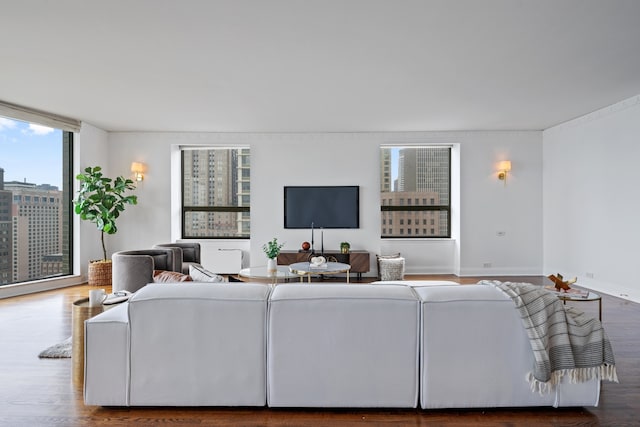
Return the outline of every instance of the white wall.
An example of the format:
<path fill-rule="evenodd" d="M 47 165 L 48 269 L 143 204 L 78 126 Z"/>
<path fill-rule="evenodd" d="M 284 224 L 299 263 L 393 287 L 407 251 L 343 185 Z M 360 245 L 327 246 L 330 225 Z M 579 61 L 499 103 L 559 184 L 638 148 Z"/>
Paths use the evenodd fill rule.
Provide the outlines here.
<path fill-rule="evenodd" d="M 460 244 L 461 264 L 460 275 L 540 275 L 542 263 L 542 167 L 541 132 L 477 132 L 469 134 L 461 148 L 461 231 Z M 510 160 L 513 168 L 508 174 L 506 183 L 497 179 L 497 163 L 501 160 Z M 498 232 L 504 232 L 504 236 L 498 236 Z M 488 263 L 492 266 L 484 267 Z"/>
<path fill-rule="evenodd" d="M 111 172 L 107 161 L 109 150 L 107 142 L 108 133 L 87 123 L 83 123 L 74 143 L 74 176 L 81 172 L 87 167 L 101 166 L 105 175 L 110 176 Z M 76 273 L 80 273 L 86 281 L 89 260 L 102 259 L 102 249 L 100 241 L 100 232 L 93 223 L 86 221 L 81 221 L 78 216 L 74 214 L 74 229 L 80 232 L 74 233 L 75 247 L 80 249 L 74 251 L 74 258 L 79 269 Z M 79 188 L 78 182 L 74 180 L 74 199 Z M 109 257 L 110 241 L 107 235 L 105 241 Z"/>
<path fill-rule="evenodd" d="M 636 301 L 640 301 L 640 287 L 637 282 L 635 266 L 640 258 L 640 228 L 638 224 L 640 171 L 640 95 L 547 130 L 543 132 L 544 196 L 544 273 L 549 274 L 559 272 L 569 276 L 578 276 L 580 284 L 614 295 L 626 295 Z"/>
<path fill-rule="evenodd" d="M 325 249 L 337 249 L 340 241 L 346 240 L 352 243 L 352 249 L 361 249 L 376 253 L 402 252 L 407 259 L 407 273 L 501 274 L 539 274 L 542 268 L 541 155 L 541 132 L 426 132 L 392 133 L 257 134 L 124 132 L 108 134 L 108 163 L 112 173 L 126 173 L 132 160 L 148 164 L 147 176 L 138 189 L 139 206 L 128 208 L 118 222 L 119 234 L 110 237 L 111 251 L 148 247 L 154 244 L 179 239 L 179 146 L 244 144 L 251 146 L 252 210 L 252 241 L 212 241 L 207 247 L 241 248 L 245 251 L 244 264 L 260 265 L 266 262 L 261 249 L 262 244 L 274 236 L 286 244 L 285 249 L 297 250 L 303 241 L 311 239 L 307 230 L 284 230 L 283 225 L 283 185 L 360 185 L 361 228 L 354 230 L 326 230 L 324 235 Z M 454 191 L 453 198 L 460 205 L 453 207 L 454 238 L 422 241 L 405 239 L 380 239 L 379 176 L 379 146 L 384 143 L 442 143 L 454 145 L 454 159 L 460 158 L 460 164 L 454 165 L 452 182 L 460 182 L 461 194 Z M 514 166 L 506 187 L 496 177 L 496 163 L 509 158 Z M 506 236 L 497 238 L 496 231 L 506 231 Z M 371 274 L 375 274 L 375 260 L 373 256 Z M 492 263 L 490 268 L 483 267 L 484 263 Z"/>

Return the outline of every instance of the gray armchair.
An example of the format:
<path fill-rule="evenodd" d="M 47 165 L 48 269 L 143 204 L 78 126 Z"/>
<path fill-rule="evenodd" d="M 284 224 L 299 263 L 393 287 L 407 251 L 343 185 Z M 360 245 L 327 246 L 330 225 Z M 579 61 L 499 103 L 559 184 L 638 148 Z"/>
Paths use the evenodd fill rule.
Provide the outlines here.
<path fill-rule="evenodd" d="M 154 270 L 162 270 L 178 272 L 182 272 L 182 251 L 178 248 L 157 248 L 153 249 L 122 251 L 114 253 L 112 257 L 112 285 L 113 292 L 124 290 L 134 292 L 146 285 L 153 282 L 153 274 Z"/>
<path fill-rule="evenodd" d="M 200 266 L 201 264 L 201 251 L 200 244 L 195 242 L 176 242 L 174 243 L 158 244 L 153 247 L 156 248 L 177 248 L 181 249 L 182 253 L 182 274 L 189 274 L 189 266 L 193 264 Z"/>

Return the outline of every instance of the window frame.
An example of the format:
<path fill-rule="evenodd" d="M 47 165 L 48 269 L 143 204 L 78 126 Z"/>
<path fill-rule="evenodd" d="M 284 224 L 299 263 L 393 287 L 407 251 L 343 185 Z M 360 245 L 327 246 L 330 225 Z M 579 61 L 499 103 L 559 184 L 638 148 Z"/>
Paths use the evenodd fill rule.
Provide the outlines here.
<path fill-rule="evenodd" d="M 405 234 L 402 229 L 400 235 L 390 236 L 386 236 L 382 234 L 382 224 L 380 228 L 381 232 L 380 239 L 446 239 L 451 238 L 451 196 L 452 188 L 451 183 L 452 149 L 452 145 L 434 144 L 417 144 L 413 145 L 399 144 L 388 144 L 380 146 L 380 150 L 398 148 L 396 149 L 409 148 L 413 149 L 426 148 L 448 148 L 448 203 L 435 205 L 423 204 L 405 204 L 404 199 L 400 199 L 400 203 L 396 205 L 385 204 L 385 200 L 380 197 L 380 202 L 381 214 L 384 212 L 447 212 L 447 231 L 446 235 L 425 235 Z M 380 168 L 384 174 L 383 160 L 381 155 L 380 162 Z M 424 202 L 434 199 L 424 197 Z M 384 193 L 381 188 L 380 194 Z M 385 177 L 381 176 L 381 180 Z"/>
<path fill-rule="evenodd" d="M 61 212 L 60 224 L 54 224 L 61 228 L 60 235 L 58 236 L 61 248 L 61 271 L 56 273 L 42 273 L 44 263 L 42 258 L 39 259 L 40 264 L 36 267 L 29 265 L 34 258 L 34 252 L 29 250 L 27 269 L 20 270 L 30 273 L 38 269 L 37 276 L 15 281 L 15 263 L 18 258 L 18 254 L 12 250 L 10 259 L 12 279 L 7 283 L 0 282 L 0 288 L 11 285 L 26 286 L 39 282 L 73 276 L 76 270 L 74 260 L 74 214 L 72 202 L 74 194 L 74 149 L 75 131 L 65 124 L 54 120 L 49 120 L 34 110 L 25 109 L 18 114 L 12 114 L 17 111 L 7 109 L 7 105 L 12 105 L 0 101 L 0 116 L 25 123 L 46 126 L 61 131 L 61 142 L 60 140 L 62 182 L 59 190 L 61 198 L 59 208 Z M 22 207 L 17 210 L 16 217 L 25 217 L 29 214 L 43 214 L 50 213 L 49 197 L 24 195 L 17 195 L 13 194 L 11 198 L 11 205 L 29 202 L 24 211 Z M 57 229 L 52 230 L 51 217 L 44 220 L 37 215 L 34 219 L 34 227 L 29 227 L 26 236 L 28 240 L 32 240 L 37 232 L 45 236 L 50 236 L 53 232 L 58 233 Z M 13 241 L 16 224 L 11 215 L 12 219 L 10 226 Z M 39 255 L 39 251 L 36 249 L 35 255 Z"/>
<path fill-rule="evenodd" d="M 208 213 L 216 212 L 225 213 L 231 212 L 240 213 L 250 213 L 250 206 L 231 206 L 227 205 L 221 206 L 199 206 L 185 205 L 185 183 L 184 179 L 185 163 L 185 152 L 191 150 L 199 150 L 203 151 L 212 150 L 249 150 L 249 158 L 250 156 L 250 146 L 223 146 L 225 147 L 216 146 L 180 147 L 180 173 L 181 195 L 180 199 L 181 203 L 181 239 L 187 239 L 210 240 L 248 240 L 252 237 L 250 228 L 247 236 L 193 236 L 187 234 L 186 223 L 186 215 L 191 212 Z M 249 196 L 251 191 L 249 187 Z"/>

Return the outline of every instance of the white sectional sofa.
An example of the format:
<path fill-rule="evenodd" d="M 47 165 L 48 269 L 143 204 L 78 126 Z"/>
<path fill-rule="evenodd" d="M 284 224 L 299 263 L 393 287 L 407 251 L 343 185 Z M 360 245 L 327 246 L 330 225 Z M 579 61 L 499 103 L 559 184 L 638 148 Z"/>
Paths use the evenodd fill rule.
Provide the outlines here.
<path fill-rule="evenodd" d="M 127 302 L 85 322 L 85 404 L 107 406 L 254 406 L 291 407 L 404 407 L 440 408 L 534 406 L 596 406 L 601 383 L 597 380 L 576 384 L 563 383 L 549 394 L 531 392 L 525 375 L 531 370 L 532 356 L 526 334 L 512 301 L 492 286 L 443 283 L 424 287 L 424 283 L 368 284 L 288 284 L 273 286 L 246 283 L 204 284 L 188 283 L 146 285 Z"/>

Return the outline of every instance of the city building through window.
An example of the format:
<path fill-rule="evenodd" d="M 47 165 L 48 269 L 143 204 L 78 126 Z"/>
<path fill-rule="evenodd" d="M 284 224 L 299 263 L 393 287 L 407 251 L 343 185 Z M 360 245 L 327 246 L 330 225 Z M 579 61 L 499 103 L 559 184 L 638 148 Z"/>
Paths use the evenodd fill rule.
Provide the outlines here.
<path fill-rule="evenodd" d="M 182 238 L 237 238 L 246 239 L 250 238 L 250 148 L 213 148 L 183 148 L 182 153 Z"/>
<path fill-rule="evenodd" d="M 0 286 L 72 274 L 71 233 L 72 168 L 71 163 L 74 132 L 0 116 L 0 214 Z"/>
<path fill-rule="evenodd" d="M 447 146 L 434 146 L 381 146 L 381 186 L 380 190 L 381 208 L 381 238 L 401 237 L 406 238 L 450 238 L 451 148 Z M 428 224 L 434 226 L 430 228 L 415 228 L 415 224 Z M 393 228 L 386 228 L 385 225 L 394 223 L 399 225 Z"/>

